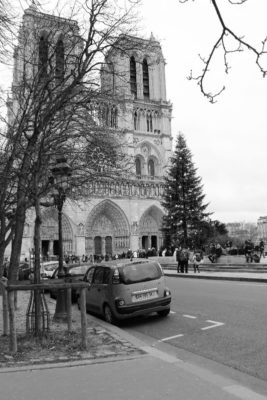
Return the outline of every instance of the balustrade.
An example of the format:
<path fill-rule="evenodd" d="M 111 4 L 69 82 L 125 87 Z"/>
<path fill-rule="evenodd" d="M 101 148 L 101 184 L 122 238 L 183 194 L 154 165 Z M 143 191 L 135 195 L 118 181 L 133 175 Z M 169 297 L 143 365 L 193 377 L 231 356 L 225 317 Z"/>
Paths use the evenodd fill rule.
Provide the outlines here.
<path fill-rule="evenodd" d="M 121 198 L 130 197 L 159 199 L 162 197 L 164 189 L 164 185 L 163 181 L 158 179 L 156 176 L 155 179 L 151 180 L 151 177 L 142 176 L 141 179 L 135 180 L 116 182 L 102 182 L 100 181 L 91 183 L 87 188 L 86 195 L 90 196 L 99 197 L 123 197 Z"/>

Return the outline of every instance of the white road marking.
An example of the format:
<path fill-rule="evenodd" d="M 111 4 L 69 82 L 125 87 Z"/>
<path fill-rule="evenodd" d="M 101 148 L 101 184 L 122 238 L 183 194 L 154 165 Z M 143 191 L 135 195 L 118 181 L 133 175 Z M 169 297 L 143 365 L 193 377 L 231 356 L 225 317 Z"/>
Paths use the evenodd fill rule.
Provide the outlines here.
<path fill-rule="evenodd" d="M 158 342 L 162 342 L 174 339 L 179 337 L 183 337 L 185 335 L 181 334 L 177 334 L 179 335 L 173 335 L 175 336 L 168 337 L 158 340 Z"/>
<path fill-rule="evenodd" d="M 183 317 L 192 319 L 196 319 L 197 317 L 196 316 L 188 315 L 184 314 Z"/>
<path fill-rule="evenodd" d="M 205 321 L 213 324 L 211 325 L 200 329 L 202 330 L 206 330 L 210 329 L 224 325 L 224 323 L 210 320 L 207 320 Z"/>
<path fill-rule="evenodd" d="M 171 314 L 175 314 L 177 313 L 171 310 L 170 313 Z"/>

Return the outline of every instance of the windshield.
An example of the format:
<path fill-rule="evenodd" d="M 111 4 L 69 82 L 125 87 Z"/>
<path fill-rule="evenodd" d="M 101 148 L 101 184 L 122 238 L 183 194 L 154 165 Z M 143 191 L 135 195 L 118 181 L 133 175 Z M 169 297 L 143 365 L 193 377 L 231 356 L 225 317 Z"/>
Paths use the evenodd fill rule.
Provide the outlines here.
<path fill-rule="evenodd" d="M 158 263 L 154 262 L 149 262 L 147 263 L 135 263 L 127 265 L 128 266 L 119 267 L 120 278 L 123 284 L 130 284 L 140 282 L 148 281 L 158 279 L 162 276 L 162 271 Z"/>
<path fill-rule="evenodd" d="M 81 265 L 83 266 L 79 266 L 68 269 L 70 270 L 66 273 L 68 274 L 73 275 L 81 275 L 85 274 L 85 273 L 87 270 L 89 266 L 87 265 Z"/>
<path fill-rule="evenodd" d="M 52 265 L 45 265 L 44 268 L 46 271 L 54 271 L 58 266 L 58 264 L 54 264 Z"/>

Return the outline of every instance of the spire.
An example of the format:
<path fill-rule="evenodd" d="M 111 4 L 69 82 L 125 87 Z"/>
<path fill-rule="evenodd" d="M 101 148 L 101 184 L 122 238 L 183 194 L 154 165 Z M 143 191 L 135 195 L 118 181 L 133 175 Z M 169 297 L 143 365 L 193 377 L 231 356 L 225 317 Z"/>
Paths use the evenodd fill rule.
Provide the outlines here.
<path fill-rule="evenodd" d="M 37 5 L 39 5 L 39 3 L 38 1 L 34 0 L 32 0 L 31 3 L 30 8 L 29 6 L 29 10 L 36 12 L 38 11 L 38 9 Z M 38 4 L 36 4 L 37 2 Z"/>
<path fill-rule="evenodd" d="M 153 41 L 155 41 L 155 38 L 152 31 L 151 33 L 150 40 Z"/>

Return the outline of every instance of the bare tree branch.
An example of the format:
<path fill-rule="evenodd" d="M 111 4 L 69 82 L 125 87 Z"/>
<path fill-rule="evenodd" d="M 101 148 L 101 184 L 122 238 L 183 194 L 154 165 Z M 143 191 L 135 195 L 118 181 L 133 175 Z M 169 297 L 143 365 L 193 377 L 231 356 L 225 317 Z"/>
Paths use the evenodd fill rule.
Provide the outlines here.
<path fill-rule="evenodd" d="M 216 0 L 210 0 L 217 16 L 222 29 L 220 35 L 213 45 L 208 57 L 206 58 L 200 57 L 204 65 L 201 73 L 197 76 L 193 76 L 192 70 L 188 78 L 190 80 L 196 80 L 204 96 L 212 103 L 214 103 L 216 98 L 225 90 L 225 85 L 217 93 L 212 93 L 205 89 L 205 81 L 209 71 L 210 71 L 212 61 L 217 50 L 222 47 L 224 55 L 224 59 L 225 73 L 227 74 L 230 70 L 228 59 L 229 54 L 241 52 L 247 49 L 255 55 L 255 62 L 264 78 L 267 74 L 267 70 L 262 63 L 262 56 L 266 55 L 267 53 L 266 47 L 267 37 L 262 41 L 261 47 L 259 50 L 238 34 L 226 24 Z M 229 49 L 226 42 L 226 38 L 228 38 L 231 37 L 235 41 L 237 45 L 235 49 Z M 233 5 L 239 5 L 243 4 L 248 0 L 228 0 L 229 3 Z M 180 3 L 185 3 L 190 0 L 179 0 Z"/>

